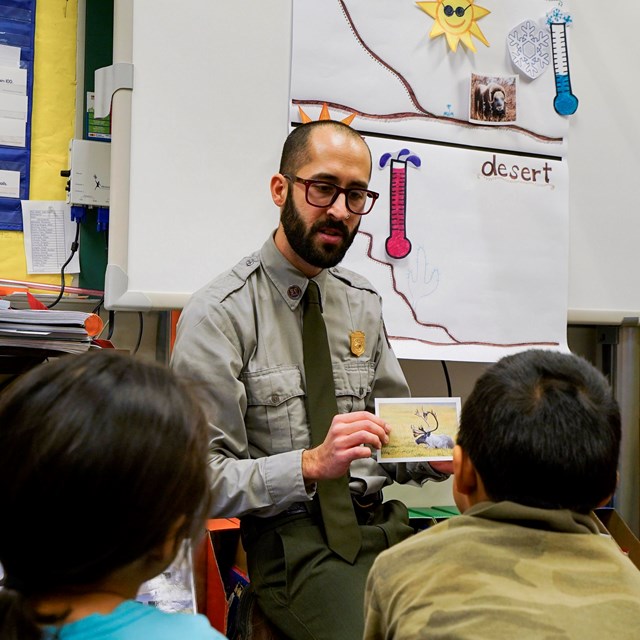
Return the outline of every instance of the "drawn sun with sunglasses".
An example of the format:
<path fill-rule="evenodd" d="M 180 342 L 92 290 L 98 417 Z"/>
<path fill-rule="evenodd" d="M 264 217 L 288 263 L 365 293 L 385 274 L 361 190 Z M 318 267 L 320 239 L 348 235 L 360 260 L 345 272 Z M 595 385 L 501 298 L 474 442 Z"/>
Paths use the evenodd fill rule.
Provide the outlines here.
<path fill-rule="evenodd" d="M 430 33 L 430 39 L 444 34 L 451 50 L 455 52 L 460 41 L 475 53 L 475 47 L 471 37 L 473 35 L 488 47 L 489 43 L 478 26 L 476 21 L 490 13 L 490 11 L 474 4 L 474 0 L 438 0 L 432 1 L 417 2 L 418 7 L 436 20 Z"/>

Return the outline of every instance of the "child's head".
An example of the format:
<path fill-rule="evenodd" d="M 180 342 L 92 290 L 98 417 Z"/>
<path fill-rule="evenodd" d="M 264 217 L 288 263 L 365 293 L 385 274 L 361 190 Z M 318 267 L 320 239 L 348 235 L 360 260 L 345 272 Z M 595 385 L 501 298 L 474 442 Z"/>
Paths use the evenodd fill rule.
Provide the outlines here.
<path fill-rule="evenodd" d="M 165 367 L 107 350 L 66 357 L 34 368 L 0 394 L 0 561 L 5 571 L 7 591 L 2 596 L 6 608 L 8 599 L 20 601 L 91 584 L 158 548 L 177 527 L 176 543 L 201 531 L 209 504 L 207 423 L 199 404 L 190 389 Z"/>
<path fill-rule="evenodd" d="M 534 507 L 557 509 L 564 508 L 585 513 L 596 507 L 614 493 L 617 481 L 617 467 L 621 435 L 620 412 L 608 383 L 602 374 L 585 360 L 577 356 L 542 350 L 531 350 L 501 359 L 480 377 L 463 408 L 454 460 L 456 490 L 468 496 L 474 487 L 468 485 L 460 460 L 470 460 L 488 499 L 495 501 L 507 500 Z"/>

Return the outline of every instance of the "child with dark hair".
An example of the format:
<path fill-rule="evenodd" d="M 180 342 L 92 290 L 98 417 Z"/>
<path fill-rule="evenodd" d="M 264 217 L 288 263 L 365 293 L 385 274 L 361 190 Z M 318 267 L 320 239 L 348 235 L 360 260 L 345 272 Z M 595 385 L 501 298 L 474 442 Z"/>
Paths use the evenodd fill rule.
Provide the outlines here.
<path fill-rule="evenodd" d="M 480 377 L 464 405 L 454 456 L 454 498 L 463 514 L 430 528 L 380 554 L 369 575 L 366 594 L 366 640 L 500 638 L 611 638 L 630 640 L 638 637 L 640 626 L 640 573 L 609 537 L 601 535 L 589 512 L 607 503 L 615 490 L 621 436 L 620 411 L 605 377 L 590 364 L 577 356 L 542 350 L 531 350 L 501 359 Z"/>
<path fill-rule="evenodd" d="M 222 637 L 202 615 L 170 614 L 134 601 L 140 585 L 168 567 L 185 540 L 201 535 L 210 500 L 207 460 L 208 443 L 207 424 L 198 402 L 186 384 L 165 367 L 108 350 L 66 357 L 37 367 L 14 382 L 0 396 L 0 561 L 5 571 L 5 586 L 0 591 L 0 637 L 4 640 L 55 639 L 64 640 L 126 640 L 136 638 L 208 640 Z"/>

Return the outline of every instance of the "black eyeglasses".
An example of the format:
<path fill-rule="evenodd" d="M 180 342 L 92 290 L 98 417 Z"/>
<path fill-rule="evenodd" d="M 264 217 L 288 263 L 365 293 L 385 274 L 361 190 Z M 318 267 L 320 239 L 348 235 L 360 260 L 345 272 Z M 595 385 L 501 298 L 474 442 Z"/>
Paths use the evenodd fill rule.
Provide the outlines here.
<path fill-rule="evenodd" d="M 285 178 L 293 182 L 302 183 L 305 187 L 305 194 L 306 202 L 312 206 L 323 208 L 331 206 L 337 199 L 340 194 L 345 193 L 345 198 L 346 206 L 349 212 L 360 215 L 366 215 L 371 211 L 379 195 L 379 193 L 366 189 L 355 187 L 343 188 L 335 184 L 319 180 L 305 179 L 300 177 L 283 174 Z"/>
<path fill-rule="evenodd" d="M 452 17 L 454 13 L 458 17 L 463 17 L 466 11 L 471 5 L 467 5 L 467 7 L 463 8 L 459 6 L 454 9 L 454 7 L 450 5 L 443 5 L 444 14 L 448 17 Z"/>

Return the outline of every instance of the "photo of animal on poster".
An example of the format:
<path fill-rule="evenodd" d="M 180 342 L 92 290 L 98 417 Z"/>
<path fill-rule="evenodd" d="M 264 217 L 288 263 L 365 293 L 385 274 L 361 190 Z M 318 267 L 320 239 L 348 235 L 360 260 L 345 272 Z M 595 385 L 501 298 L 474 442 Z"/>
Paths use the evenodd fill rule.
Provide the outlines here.
<path fill-rule="evenodd" d="M 461 402 L 459 398 L 430 398 L 376 398 L 375 413 L 391 426 L 390 442 L 377 451 L 378 462 L 397 462 L 443 460 L 451 460 L 459 423 Z"/>
<path fill-rule="evenodd" d="M 517 76 L 496 77 L 471 74 L 470 87 L 470 101 L 469 118 L 470 122 L 499 125 L 516 123 L 517 117 Z"/>

